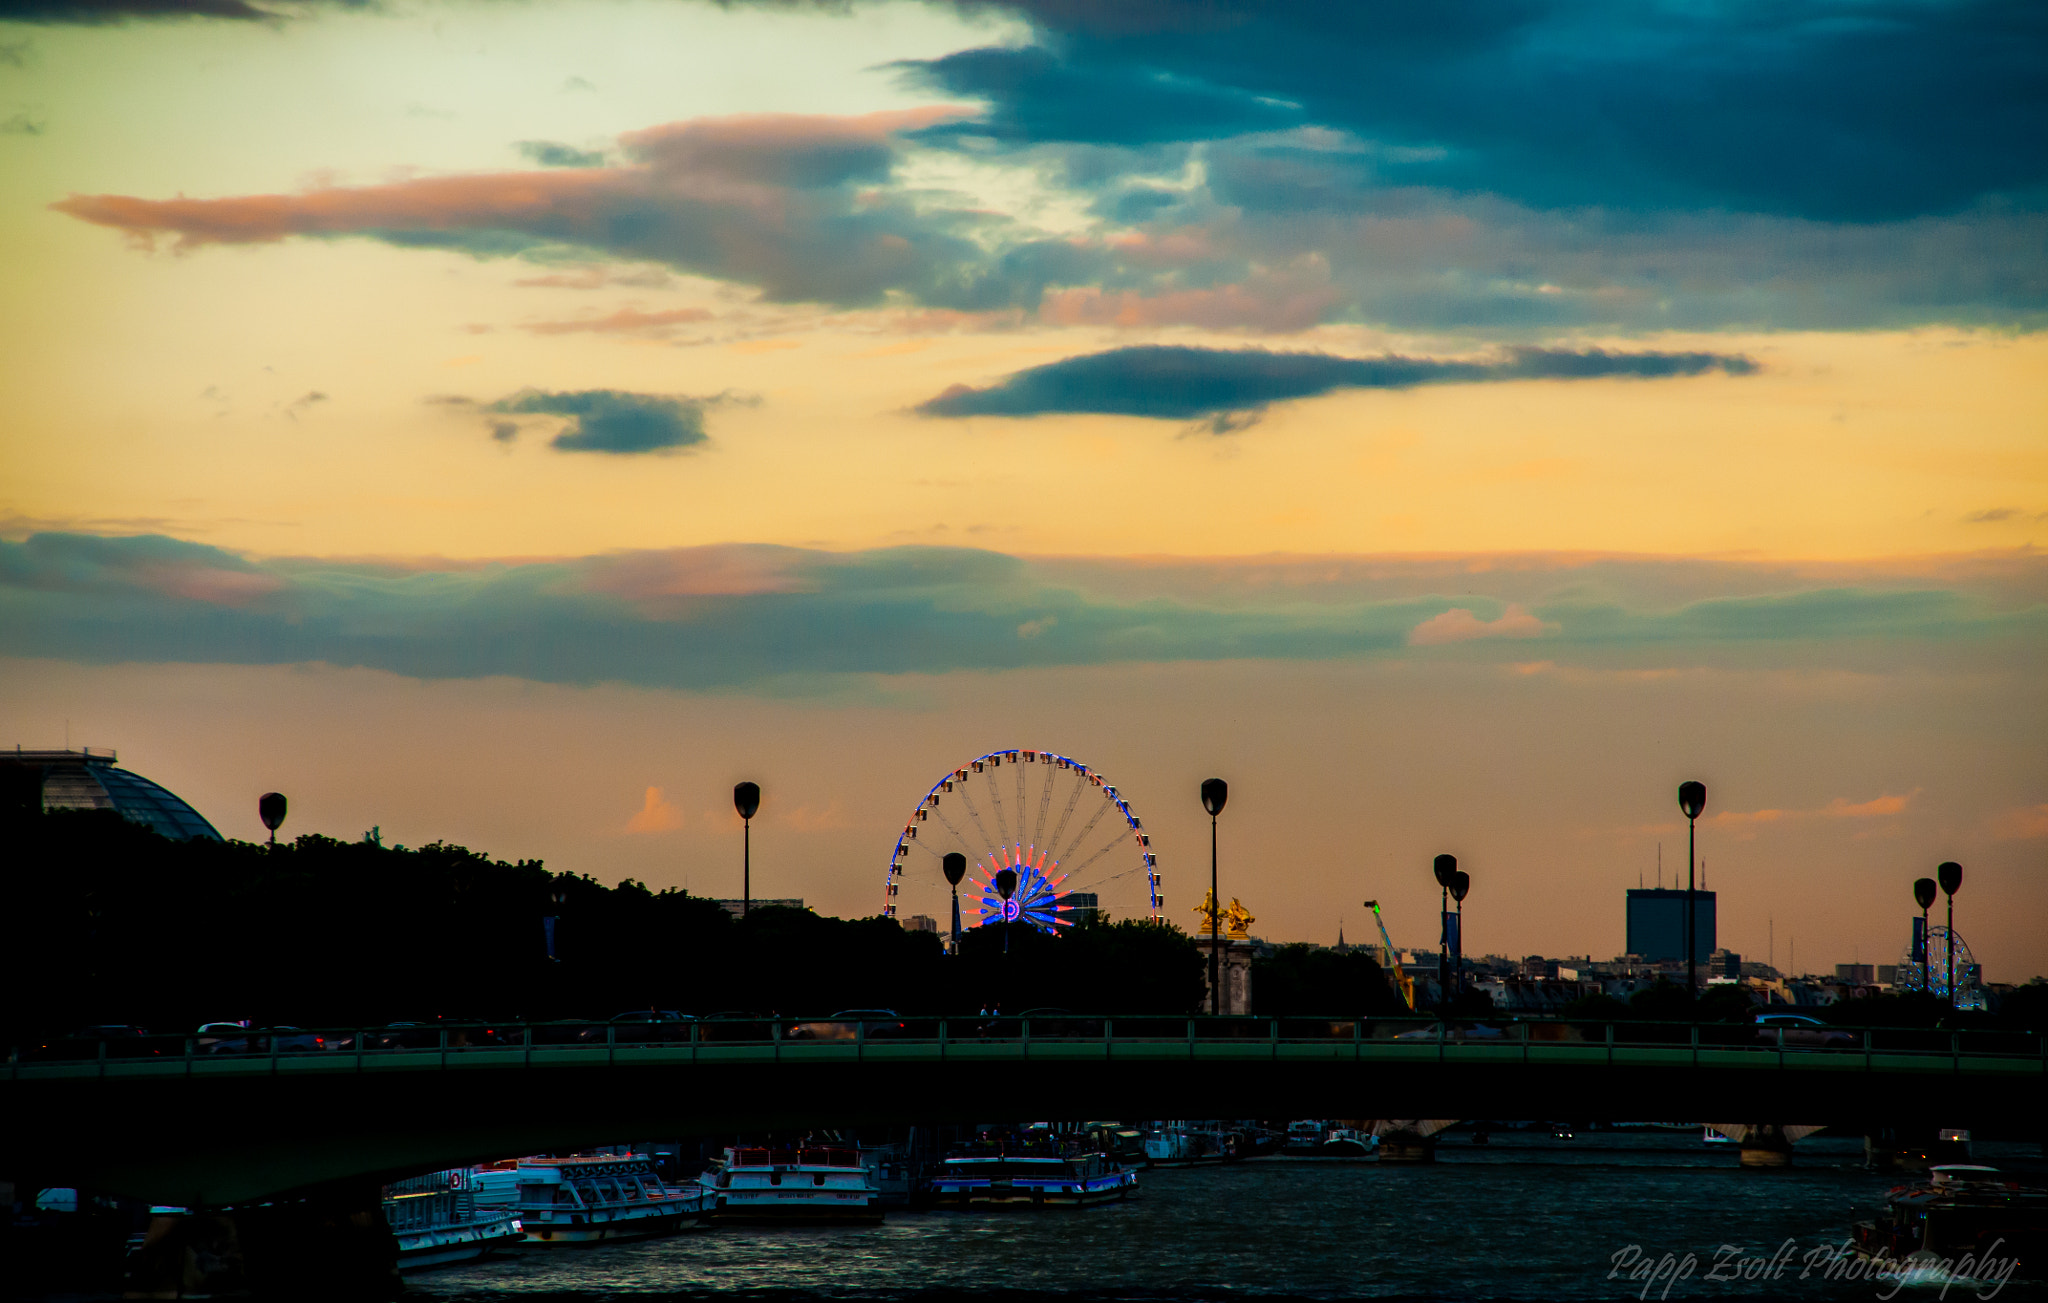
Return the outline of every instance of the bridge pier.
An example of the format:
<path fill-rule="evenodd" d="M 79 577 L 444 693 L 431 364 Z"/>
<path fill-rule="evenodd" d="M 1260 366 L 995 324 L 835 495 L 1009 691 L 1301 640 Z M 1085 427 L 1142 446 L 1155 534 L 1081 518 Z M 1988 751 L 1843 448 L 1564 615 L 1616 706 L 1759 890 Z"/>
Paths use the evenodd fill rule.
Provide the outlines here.
<path fill-rule="evenodd" d="M 383 1215 L 379 1185 L 354 1181 L 307 1197 L 219 1210 L 197 1209 L 154 1217 L 127 1270 L 127 1298 L 235 1297 L 372 1300 L 394 1299 L 403 1291 L 397 1271 L 397 1241 Z"/>
<path fill-rule="evenodd" d="M 1776 1124 L 1760 1124 L 1749 1127 L 1747 1133 L 1740 1141 L 1739 1166 L 1746 1168 L 1785 1168 L 1791 1165 L 1792 1141 L 1786 1137 L 1783 1127 Z"/>
<path fill-rule="evenodd" d="M 1434 1162 L 1437 1142 L 1434 1135 L 1426 1136 L 1413 1131 L 1397 1130 L 1384 1133 L 1379 1137 L 1378 1156 L 1382 1164 L 1425 1164 Z"/>

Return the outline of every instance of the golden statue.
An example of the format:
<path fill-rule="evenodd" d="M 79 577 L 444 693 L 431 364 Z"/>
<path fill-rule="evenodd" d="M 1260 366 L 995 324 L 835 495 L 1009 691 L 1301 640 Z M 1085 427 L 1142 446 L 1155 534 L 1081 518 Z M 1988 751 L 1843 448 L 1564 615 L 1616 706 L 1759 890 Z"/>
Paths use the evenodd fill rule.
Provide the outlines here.
<path fill-rule="evenodd" d="M 1247 940 L 1249 927 L 1256 919 L 1237 899 L 1233 897 L 1228 907 L 1220 911 L 1227 929 L 1226 936 L 1233 940 Z M 1203 903 L 1194 911 L 1200 921 L 1198 935 L 1213 935 L 1217 927 L 1219 913 L 1213 893 L 1205 893 Z"/>
<path fill-rule="evenodd" d="M 1228 924 L 1228 938 L 1236 940 L 1249 940 L 1248 929 L 1256 918 L 1245 908 L 1237 898 L 1233 897 L 1228 908 L 1224 911 Z"/>

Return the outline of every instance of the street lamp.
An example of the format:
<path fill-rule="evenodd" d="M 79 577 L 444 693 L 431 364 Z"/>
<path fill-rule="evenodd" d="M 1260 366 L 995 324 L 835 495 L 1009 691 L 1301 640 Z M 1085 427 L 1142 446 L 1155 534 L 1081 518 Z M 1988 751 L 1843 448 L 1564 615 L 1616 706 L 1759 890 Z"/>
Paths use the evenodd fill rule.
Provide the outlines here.
<path fill-rule="evenodd" d="M 1952 861 L 1941 863 L 1937 868 L 1937 877 L 1940 888 L 1947 897 L 1947 935 L 1945 949 L 1947 972 L 1947 991 L 1953 1010 L 1956 998 L 1954 976 L 1955 936 L 1953 926 L 1953 896 L 1960 886 L 1963 872 L 1961 864 Z"/>
<path fill-rule="evenodd" d="M 960 950 L 961 917 L 958 887 L 966 872 L 967 862 L 963 853 L 949 852 L 942 857 L 942 870 L 952 889 L 951 950 L 955 955 Z"/>
<path fill-rule="evenodd" d="M 1451 885 L 1457 872 L 1457 861 L 1455 855 L 1439 854 L 1433 859 L 1433 874 L 1441 889 L 1442 894 L 1440 912 L 1440 950 L 1438 980 L 1440 1003 L 1448 1001 L 1449 980 L 1450 904 L 1449 896 Z"/>
<path fill-rule="evenodd" d="M 1695 781 L 1681 783 L 1678 792 L 1679 803 L 1688 820 L 1688 886 L 1684 916 L 1685 920 L 1689 994 L 1697 999 L 1696 955 L 1695 892 L 1694 877 L 1696 869 L 1695 844 L 1695 822 L 1704 809 L 1707 797 L 1705 784 Z"/>
<path fill-rule="evenodd" d="M 759 809 L 761 798 L 760 786 L 750 781 L 737 783 L 734 789 L 734 802 L 736 810 L 743 817 L 743 881 L 742 918 L 746 917 L 750 910 L 750 822 Z"/>
<path fill-rule="evenodd" d="M 1937 895 L 1937 882 L 1931 878 L 1916 879 L 1913 888 L 1914 897 L 1921 910 L 1920 927 L 1914 943 L 1915 956 L 1920 960 L 1922 971 L 1921 991 L 1929 995 L 1928 912 Z"/>
<path fill-rule="evenodd" d="M 1470 878 L 1466 871 L 1458 870 L 1452 874 L 1448 890 L 1458 907 L 1453 952 L 1455 965 L 1454 982 L 1458 996 L 1462 994 L 1462 902 L 1469 890 Z"/>
<path fill-rule="evenodd" d="M 1221 930 L 1220 921 L 1221 912 L 1217 865 L 1217 817 L 1225 806 L 1228 796 L 1228 784 L 1218 777 L 1203 780 L 1200 787 L 1201 802 L 1212 819 L 1212 885 L 1208 920 L 1211 930 L 1210 980 L 1212 1015 L 1220 1015 L 1221 968 L 1220 961 Z"/>
<path fill-rule="evenodd" d="M 287 799 L 282 793 L 270 792 L 262 795 L 259 799 L 259 817 L 269 831 L 268 845 L 274 847 L 276 843 L 275 833 L 286 817 L 287 809 Z"/>
<path fill-rule="evenodd" d="M 1014 869 L 1004 868 L 994 875 L 993 883 L 1003 902 L 1002 912 L 1004 944 L 1004 953 L 1007 954 L 1010 924 L 1014 916 L 1012 900 L 1017 885 L 1018 875 Z"/>
<path fill-rule="evenodd" d="M 548 962 L 560 962 L 556 950 L 556 937 L 557 925 L 566 897 L 565 888 L 558 882 L 551 891 L 551 900 L 554 912 L 543 918 Z"/>

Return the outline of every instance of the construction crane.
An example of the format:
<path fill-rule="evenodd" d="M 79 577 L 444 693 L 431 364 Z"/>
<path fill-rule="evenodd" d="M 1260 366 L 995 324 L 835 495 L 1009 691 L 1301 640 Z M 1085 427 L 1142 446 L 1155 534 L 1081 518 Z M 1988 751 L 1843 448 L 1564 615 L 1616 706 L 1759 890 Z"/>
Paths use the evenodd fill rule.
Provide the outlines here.
<path fill-rule="evenodd" d="M 1376 900 L 1365 900 L 1364 905 L 1372 910 L 1382 939 L 1388 969 L 1397 990 L 1409 1008 L 1414 1010 L 1416 1003 L 1414 983 L 1402 969 Z"/>

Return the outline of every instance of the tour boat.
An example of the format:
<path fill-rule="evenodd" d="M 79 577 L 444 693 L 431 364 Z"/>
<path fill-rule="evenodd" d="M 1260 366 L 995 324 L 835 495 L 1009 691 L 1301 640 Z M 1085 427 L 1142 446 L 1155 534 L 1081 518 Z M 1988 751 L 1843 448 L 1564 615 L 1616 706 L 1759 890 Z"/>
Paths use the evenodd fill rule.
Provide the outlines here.
<path fill-rule="evenodd" d="M 1148 1163 L 1156 1166 L 1235 1161 L 1242 1156 L 1240 1137 L 1207 1122 L 1170 1121 L 1156 1124 L 1146 1135 L 1144 1143 Z"/>
<path fill-rule="evenodd" d="M 707 1213 L 717 1222 L 768 1223 L 878 1223 L 884 1218 L 880 1192 L 860 1152 L 848 1146 L 780 1148 L 731 1146 L 698 1179 Z"/>
<path fill-rule="evenodd" d="M 1933 1166 L 1926 1182 L 1895 1187 L 1887 1194 L 1886 1209 L 1875 1219 L 1856 1223 L 1854 1242 L 1857 1256 L 1921 1268 L 1926 1279 L 1914 1283 L 1939 1283 L 1953 1275 L 1953 1283 L 1996 1278 L 2038 1280 L 2048 1274 L 2048 1189 L 2019 1185 L 1988 1166 L 1955 1164 Z"/>
<path fill-rule="evenodd" d="M 467 1169 L 454 1169 L 394 1182 L 384 1188 L 383 1210 L 398 1246 L 398 1270 L 406 1273 L 477 1260 L 496 1250 L 521 1243 L 524 1235 L 517 1209 L 478 1206 L 476 1184 Z"/>
<path fill-rule="evenodd" d="M 631 1155 L 592 1155 L 559 1158 L 532 1157 L 475 1171 L 478 1205 L 512 1209 L 520 1219 L 526 1244 L 553 1246 L 581 1245 L 665 1235 L 699 1224 L 704 1195 L 694 1187 L 669 1187 L 659 1179 L 649 1158 Z"/>
<path fill-rule="evenodd" d="M 1324 1142 L 1327 1128 L 1324 1122 L 1316 1120 L 1297 1120 L 1289 1123 L 1280 1152 L 1283 1156 L 1298 1157 L 1314 1156 L 1319 1152 Z"/>
<path fill-rule="evenodd" d="M 978 1150 L 947 1156 L 931 1184 L 937 1205 L 973 1208 L 1079 1206 L 1124 1200 L 1136 1189 L 1137 1175 L 1098 1151 L 1063 1154 L 1047 1152 L 1004 1153 Z"/>

